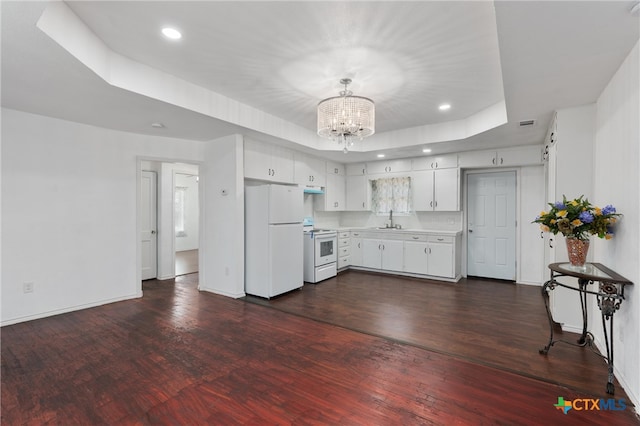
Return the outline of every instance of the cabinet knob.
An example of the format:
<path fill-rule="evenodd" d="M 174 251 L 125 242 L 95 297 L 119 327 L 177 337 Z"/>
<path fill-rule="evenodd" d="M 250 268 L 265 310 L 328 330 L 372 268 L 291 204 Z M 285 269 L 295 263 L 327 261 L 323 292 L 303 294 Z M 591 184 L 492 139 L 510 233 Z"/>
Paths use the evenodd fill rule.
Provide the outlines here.
<path fill-rule="evenodd" d="M 550 248 L 554 248 L 552 244 L 553 243 L 553 239 L 551 237 L 549 240 L 549 246 Z"/>

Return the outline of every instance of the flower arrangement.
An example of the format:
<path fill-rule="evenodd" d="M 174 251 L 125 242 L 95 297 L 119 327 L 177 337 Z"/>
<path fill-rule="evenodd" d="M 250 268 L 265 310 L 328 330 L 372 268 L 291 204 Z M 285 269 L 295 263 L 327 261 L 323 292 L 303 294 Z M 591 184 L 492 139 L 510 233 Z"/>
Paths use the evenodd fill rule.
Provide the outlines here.
<path fill-rule="evenodd" d="M 548 212 L 542 211 L 539 215 L 532 223 L 539 223 L 541 229 L 545 232 L 550 232 L 554 234 L 561 233 L 566 237 L 571 237 L 587 241 L 590 235 L 596 235 L 600 238 L 610 239 L 613 237 L 612 226 L 620 215 L 612 205 L 607 205 L 603 208 L 593 206 L 584 196 L 568 201 L 564 195 L 563 200 L 553 203 L 548 203 L 551 208 Z"/>

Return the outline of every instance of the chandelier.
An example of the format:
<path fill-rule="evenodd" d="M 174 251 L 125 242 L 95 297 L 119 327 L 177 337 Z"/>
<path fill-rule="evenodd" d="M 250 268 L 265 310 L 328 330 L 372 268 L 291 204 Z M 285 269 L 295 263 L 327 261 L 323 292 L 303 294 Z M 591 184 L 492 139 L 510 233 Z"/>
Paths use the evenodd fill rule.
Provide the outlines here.
<path fill-rule="evenodd" d="M 344 90 L 340 92 L 340 96 L 333 97 L 322 100 L 317 106 L 317 135 L 336 141 L 343 146 L 343 150 L 346 154 L 351 146 L 352 147 L 356 139 L 361 140 L 375 133 L 375 106 L 372 100 L 358 96 L 352 96 L 352 92 L 347 87 L 353 81 L 348 78 L 344 78 L 339 81 L 344 86 Z"/>

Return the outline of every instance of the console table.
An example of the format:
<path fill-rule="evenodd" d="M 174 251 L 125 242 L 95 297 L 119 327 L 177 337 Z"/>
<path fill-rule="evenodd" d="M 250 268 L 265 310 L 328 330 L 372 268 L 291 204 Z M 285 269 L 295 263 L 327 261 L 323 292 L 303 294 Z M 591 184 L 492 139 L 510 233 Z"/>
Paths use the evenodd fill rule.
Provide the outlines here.
<path fill-rule="evenodd" d="M 550 327 L 550 336 L 548 344 L 538 352 L 545 355 L 555 343 L 560 342 L 582 347 L 587 346 L 592 347 L 593 335 L 587 331 L 588 314 L 587 295 L 593 295 L 597 296 L 597 303 L 601 312 L 606 350 L 606 357 L 598 354 L 604 358 L 608 365 L 608 379 L 606 387 L 607 394 L 614 394 L 613 373 L 614 360 L 613 323 L 613 315 L 619 309 L 624 297 L 624 287 L 633 283 L 600 263 L 589 263 L 582 267 L 575 267 L 567 263 L 554 263 L 549 265 L 551 279 L 544 283 L 542 291 Z M 579 292 L 582 311 L 583 327 L 582 333 L 576 344 L 562 340 L 554 340 L 554 323 L 549 304 L 549 293 L 558 286 Z M 571 286 L 560 282 L 556 279 L 564 276 L 578 278 L 578 286 Z M 596 288 L 590 288 L 595 282 L 599 283 Z"/>

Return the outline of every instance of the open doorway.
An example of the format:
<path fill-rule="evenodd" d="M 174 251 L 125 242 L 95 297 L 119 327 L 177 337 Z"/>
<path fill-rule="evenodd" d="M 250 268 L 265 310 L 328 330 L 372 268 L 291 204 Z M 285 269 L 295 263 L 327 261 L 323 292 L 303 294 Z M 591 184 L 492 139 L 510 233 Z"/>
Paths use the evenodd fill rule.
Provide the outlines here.
<path fill-rule="evenodd" d="M 168 280 L 176 276 L 199 271 L 199 235 L 200 229 L 199 218 L 199 166 L 195 164 L 148 160 L 140 160 L 138 217 L 139 229 L 141 280 L 149 279 Z M 181 211 L 176 214 L 176 194 L 180 194 Z"/>
<path fill-rule="evenodd" d="M 198 166 L 184 165 L 189 167 L 184 169 L 176 170 L 174 177 L 174 206 L 175 252 L 175 276 L 198 272 L 199 238 L 199 201 L 198 197 L 199 191 L 198 187 L 199 183 Z"/>

